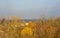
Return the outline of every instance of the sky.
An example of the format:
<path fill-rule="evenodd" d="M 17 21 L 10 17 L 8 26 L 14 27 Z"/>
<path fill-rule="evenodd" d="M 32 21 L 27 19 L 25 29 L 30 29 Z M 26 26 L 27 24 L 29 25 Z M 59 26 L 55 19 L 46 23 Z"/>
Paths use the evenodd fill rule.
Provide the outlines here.
<path fill-rule="evenodd" d="M 0 17 L 11 16 L 19 16 L 23 19 L 38 19 L 42 16 L 44 15 L 46 18 L 53 17 L 60 16 L 60 0 L 0 0 Z"/>

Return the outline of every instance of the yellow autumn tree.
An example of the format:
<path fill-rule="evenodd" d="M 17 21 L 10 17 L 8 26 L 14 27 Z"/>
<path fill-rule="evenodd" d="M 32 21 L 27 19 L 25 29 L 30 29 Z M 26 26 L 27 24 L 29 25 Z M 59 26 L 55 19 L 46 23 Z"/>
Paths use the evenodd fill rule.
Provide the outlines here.
<path fill-rule="evenodd" d="M 31 28 L 27 27 L 25 27 L 21 32 L 21 36 L 26 36 L 27 35 L 28 36 L 32 36 L 33 34 L 33 30 Z"/>

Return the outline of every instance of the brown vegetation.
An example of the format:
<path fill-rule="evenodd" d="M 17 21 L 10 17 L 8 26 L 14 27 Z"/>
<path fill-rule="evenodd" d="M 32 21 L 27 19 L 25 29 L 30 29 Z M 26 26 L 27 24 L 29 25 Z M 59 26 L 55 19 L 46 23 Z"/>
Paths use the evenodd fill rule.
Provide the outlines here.
<path fill-rule="evenodd" d="M 14 18 L 9 20 L 7 19 L 0 19 L 0 38 L 60 38 L 60 17 L 59 17 L 55 19 L 56 18 L 51 18 L 47 20 L 48 19 L 41 19 L 37 21 L 31 22 L 33 21 L 29 21 L 26 25 L 26 22 L 20 19 L 18 19 L 14 17 Z"/>

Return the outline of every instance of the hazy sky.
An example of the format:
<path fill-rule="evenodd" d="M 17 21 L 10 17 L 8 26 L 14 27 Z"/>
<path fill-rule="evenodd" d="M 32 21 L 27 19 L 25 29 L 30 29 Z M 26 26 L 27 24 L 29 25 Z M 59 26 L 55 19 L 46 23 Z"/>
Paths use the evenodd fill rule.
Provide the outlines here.
<path fill-rule="evenodd" d="M 43 15 L 45 15 L 47 17 L 55 16 L 59 16 L 60 14 L 60 0 L 0 0 L 0 17 L 11 16 L 20 16 L 24 19 L 37 19 Z"/>

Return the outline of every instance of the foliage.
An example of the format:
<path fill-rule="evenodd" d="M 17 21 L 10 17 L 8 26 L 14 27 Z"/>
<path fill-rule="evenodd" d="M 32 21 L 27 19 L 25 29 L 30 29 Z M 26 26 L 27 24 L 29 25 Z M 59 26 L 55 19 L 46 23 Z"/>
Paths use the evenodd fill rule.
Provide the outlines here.
<path fill-rule="evenodd" d="M 0 38 L 60 38 L 60 17 L 56 18 L 51 18 L 47 19 L 43 18 L 33 22 L 31 21 L 27 22 L 27 26 L 26 23 L 26 22 L 21 19 L 14 17 L 12 18 L 14 19 L 8 19 L 4 18 L 0 19 Z"/>

